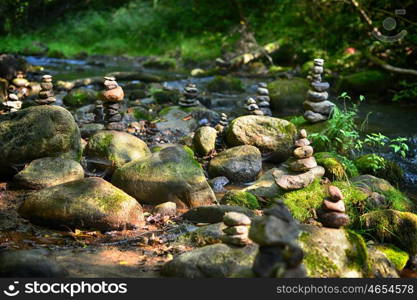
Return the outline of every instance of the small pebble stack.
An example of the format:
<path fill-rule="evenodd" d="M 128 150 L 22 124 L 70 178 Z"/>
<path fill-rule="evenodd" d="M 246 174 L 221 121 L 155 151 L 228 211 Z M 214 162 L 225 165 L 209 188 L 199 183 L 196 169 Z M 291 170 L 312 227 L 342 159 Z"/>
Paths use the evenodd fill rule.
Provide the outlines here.
<path fill-rule="evenodd" d="M 263 114 L 267 116 L 271 116 L 272 114 L 270 107 L 270 102 L 269 91 L 267 88 L 267 84 L 263 82 L 259 82 L 261 83 L 258 83 L 257 94 L 256 100 L 258 104 L 258 106 L 263 113 Z"/>
<path fill-rule="evenodd" d="M 56 101 L 53 90 L 52 77 L 51 75 L 45 75 L 42 77 L 41 86 L 41 90 L 39 93 L 38 99 L 36 100 L 37 104 L 42 105 L 47 105 L 55 103 Z"/>
<path fill-rule="evenodd" d="M 302 263 L 304 256 L 304 252 L 298 245 L 297 239 L 300 233 L 298 224 L 293 218 L 288 209 L 282 201 L 277 200 L 271 208 L 264 210 L 264 217 L 259 217 L 253 220 L 249 234 L 250 239 L 259 245 L 259 251 L 255 259 L 252 269 L 254 273 L 257 277 L 292 278 L 299 278 L 306 277 L 306 271 Z"/>
<path fill-rule="evenodd" d="M 102 94 L 103 105 L 104 109 L 104 120 L 107 130 L 115 130 L 122 131 L 126 128 L 122 122 L 122 116 L 120 112 L 120 102 L 122 102 L 124 98 L 124 93 L 123 89 L 119 86 L 114 77 L 104 77 L 104 82 L 105 90 Z"/>
<path fill-rule="evenodd" d="M 303 104 L 305 112 L 304 114 L 304 118 L 311 123 L 315 123 L 329 119 L 331 114 L 334 107 L 334 103 L 328 101 L 328 90 L 330 86 L 328 82 L 321 82 L 321 75 L 323 72 L 324 59 L 314 59 L 314 65 L 312 69 L 311 82 L 310 84 L 311 88 L 307 93 L 307 100 Z"/>
<path fill-rule="evenodd" d="M 222 133 L 224 130 L 228 125 L 228 117 L 225 113 L 221 113 L 220 120 L 216 125 L 215 128 L 216 129 L 218 133 Z"/>
<path fill-rule="evenodd" d="M 246 107 L 249 113 L 250 114 L 254 115 L 263 116 L 264 115 L 263 111 L 259 109 L 259 107 L 256 103 L 256 101 L 252 98 L 248 98 L 246 102 Z"/>
<path fill-rule="evenodd" d="M 19 98 L 24 98 L 28 96 L 29 94 L 29 82 L 25 77 L 24 73 L 22 71 L 18 71 L 16 75 L 16 78 L 13 79 L 12 83 L 16 88 L 16 93 Z"/>
<path fill-rule="evenodd" d="M 184 89 L 183 97 L 179 100 L 179 105 L 182 107 L 190 107 L 197 106 L 199 105 L 199 101 L 197 100 L 199 91 L 196 86 L 196 85 L 192 83 L 188 83 Z"/>
<path fill-rule="evenodd" d="M 15 93 L 11 92 L 8 94 L 8 98 L 7 101 L 3 102 L 2 105 L 4 109 L 8 112 L 15 112 L 21 109 L 22 104 L 22 100 L 21 102 L 18 97 Z"/>
<path fill-rule="evenodd" d="M 310 142 L 307 138 L 307 133 L 305 129 L 300 130 L 299 139 L 295 143 L 295 149 L 293 153 L 295 158 L 296 159 L 289 164 L 290 169 L 295 172 L 305 172 L 317 167 L 317 163 L 313 155 L 314 151 L 312 147 L 310 146 Z"/>
<path fill-rule="evenodd" d="M 349 217 L 346 213 L 345 206 L 343 201 L 344 197 L 340 189 L 335 186 L 329 186 L 328 190 L 330 195 L 329 199 L 324 199 L 321 209 L 318 212 L 319 221 L 326 227 L 335 228 L 339 228 L 345 226 L 349 223 Z"/>
<path fill-rule="evenodd" d="M 224 215 L 223 219 L 224 225 L 229 226 L 222 231 L 227 235 L 222 237 L 222 241 L 227 244 L 234 246 L 242 247 L 251 243 L 248 237 L 249 228 L 251 223 L 250 218 L 244 214 L 235 212 L 229 212 Z"/>

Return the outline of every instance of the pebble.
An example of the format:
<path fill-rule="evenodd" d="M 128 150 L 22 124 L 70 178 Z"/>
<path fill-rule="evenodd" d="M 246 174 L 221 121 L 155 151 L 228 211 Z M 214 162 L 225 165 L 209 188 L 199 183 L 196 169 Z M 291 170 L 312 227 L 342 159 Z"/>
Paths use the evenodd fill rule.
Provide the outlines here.
<path fill-rule="evenodd" d="M 290 162 L 290 166 L 291 170 L 296 171 L 307 171 L 317 166 L 317 163 L 314 157 L 307 157 L 309 158 L 299 159 L 291 163 Z"/>
<path fill-rule="evenodd" d="M 300 147 L 309 146 L 311 143 L 308 139 L 304 138 L 300 139 L 295 141 L 295 145 L 296 147 Z"/>
<path fill-rule="evenodd" d="M 314 102 L 319 102 L 324 101 L 328 99 L 328 92 L 317 92 L 312 90 L 308 90 L 307 97 L 308 95 L 308 99 Z"/>
<path fill-rule="evenodd" d="M 233 226 L 246 225 L 250 225 L 251 223 L 251 221 L 249 217 L 244 214 L 235 212 L 228 212 L 224 215 L 223 220 L 224 224 L 227 226 Z"/>
<path fill-rule="evenodd" d="M 250 243 L 250 240 L 246 237 L 244 237 L 240 235 L 224 235 L 226 236 L 222 236 L 222 241 L 226 244 L 228 244 L 242 247 Z"/>
<path fill-rule="evenodd" d="M 294 156 L 297 158 L 308 158 L 312 156 L 314 151 L 312 147 L 310 146 L 302 146 L 304 147 L 299 147 L 294 150 Z"/>
<path fill-rule="evenodd" d="M 223 232 L 227 234 L 228 235 L 248 235 L 249 229 L 248 231 L 248 226 L 238 225 L 240 226 L 234 226 L 228 227 L 224 229 L 223 228 Z"/>
<path fill-rule="evenodd" d="M 337 201 L 345 199 L 342 193 L 338 187 L 332 185 L 328 187 L 328 191 L 330 196 L 333 201 Z"/>
<path fill-rule="evenodd" d="M 333 202 L 326 200 L 324 200 L 323 203 L 323 208 L 327 210 L 332 211 L 343 213 L 345 213 L 345 206 L 343 201 L 342 200 L 336 201 L 338 202 Z"/>
<path fill-rule="evenodd" d="M 158 214 L 162 216 L 173 216 L 175 215 L 177 211 L 177 207 L 176 203 L 172 202 L 165 202 L 155 206 L 153 209 L 153 214 Z"/>
<path fill-rule="evenodd" d="M 300 132 L 300 137 L 304 139 L 307 138 L 307 131 L 305 129 L 301 129 Z"/>
<path fill-rule="evenodd" d="M 319 219 L 322 224 L 327 227 L 334 228 L 339 228 L 348 225 L 349 221 L 349 216 L 344 213 L 336 212 L 324 212 L 319 215 Z"/>

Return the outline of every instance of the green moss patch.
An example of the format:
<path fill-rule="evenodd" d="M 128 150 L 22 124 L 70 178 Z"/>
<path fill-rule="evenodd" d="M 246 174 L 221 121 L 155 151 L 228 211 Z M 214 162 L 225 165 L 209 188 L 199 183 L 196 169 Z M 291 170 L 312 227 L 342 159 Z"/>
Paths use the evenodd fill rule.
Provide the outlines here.
<path fill-rule="evenodd" d="M 207 89 L 211 92 L 240 92 L 244 91 L 243 85 L 241 80 L 240 79 L 228 76 L 222 76 L 218 75 L 220 76 L 215 76 L 207 85 Z"/>
<path fill-rule="evenodd" d="M 326 171 L 325 176 L 326 177 L 332 180 L 345 180 L 349 177 L 357 176 L 358 172 L 356 166 L 350 160 L 343 156 L 330 152 L 319 152 L 314 155 L 316 159 L 318 164 L 324 167 Z"/>
<path fill-rule="evenodd" d="M 407 252 L 403 251 L 397 247 L 393 245 L 379 245 L 375 247 L 380 251 L 383 252 L 386 256 L 393 264 L 398 271 L 401 271 L 406 265 L 409 259 L 409 256 Z"/>
<path fill-rule="evenodd" d="M 401 168 L 395 163 L 375 154 L 366 154 L 356 159 L 354 162 L 356 166 L 361 174 L 370 174 L 375 176 L 381 178 L 385 179 L 396 185 L 400 183 L 404 180 L 404 174 Z"/>
<path fill-rule="evenodd" d="M 351 230 L 346 230 L 346 236 L 353 246 L 353 248 L 346 251 L 346 255 L 348 259 L 350 266 L 351 267 L 359 271 L 364 273 L 365 275 L 369 275 L 371 268 L 370 262 L 369 260 L 367 246 L 362 236 L 355 232 Z"/>
<path fill-rule="evenodd" d="M 258 200 L 254 195 L 248 192 L 240 191 L 230 191 L 225 194 L 221 200 L 221 204 L 234 205 L 246 207 L 250 209 L 259 209 L 260 207 Z"/>

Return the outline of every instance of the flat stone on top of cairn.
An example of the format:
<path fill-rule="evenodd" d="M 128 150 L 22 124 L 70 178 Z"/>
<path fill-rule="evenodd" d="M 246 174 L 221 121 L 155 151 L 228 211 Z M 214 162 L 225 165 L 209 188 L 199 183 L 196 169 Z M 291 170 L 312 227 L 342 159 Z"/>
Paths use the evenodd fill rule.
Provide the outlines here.
<path fill-rule="evenodd" d="M 52 77 L 51 75 L 43 75 L 41 83 L 41 90 L 39 93 L 37 101 L 36 99 L 37 104 L 42 105 L 48 105 L 56 102 L 56 100 L 54 96 L 53 88 Z"/>
<path fill-rule="evenodd" d="M 346 213 L 346 211 L 343 199 L 344 197 L 340 189 L 335 186 L 329 186 L 328 190 L 330 198 L 324 200 L 321 208 L 318 212 L 319 221 L 326 227 L 335 228 L 339 228 L 345 226 L 349 223 L 349 217 Z"/>
<path fill-rule="evenodd" d="M 224 225 L 229 226 L 222 231 L 226 234 L 222 237 L 222 241 L 227 244 L 234 246 L 242 247 L 251 243 L 248 237 L 249 232 L 249 228 L 251 221 L 249 217 L 244 214 L 235 212 L 229 212 L 224 215 L 223 219 Z"/>
<path fill-rule="evenodd" d="M 289 166 L 292 171 L 299 172 L 303 172 L 308 171 L 316 167 L 317 167 L 317 163 L 313 155 L 314 151 L 312 147 L 310 146 L 310 142 L 307 138 L 307 133 L 305 129 L 302 129 L 299 135 L 299 139 L 294 142 L 296 147 L 293 153 L 295 160 L 291 162 Z"/>
<path fill-rule="evenodd" d="M 191 83 L 188 83 L 184 89 L 183 97 L 179 100 L 179 105 L 182 107 L 191 107 L 198 106 L 199 104 L 198 97 L 199 91 L 195 84 Z"/>
<path fill-rule="evenodd" d="M 258 83 L 256 100 L 258 106 L 263 113 L 263 114 L 267 116 L 271 116 L 272 114 L 270 107 L 270 102 L 269 91 L 267 88 L 267 84 L 263 82 L 259 82 L 261 83 Z"/>
<path fill-rule="evenodd" d="M 304 118 L 311 123 L 315 123 L 329 119 L 331 114 L 334 107 L 334 103 L 328 101 L 328 90 L 330 86 L 328 82 L 321 82 L 322 78 L 321 76 L 323 72 L 324 60 L 316 58 L 318 59 L 314 59 L 314 65 L 311 71 L 312 71 L 311 79 L 310 84 L 311 89 L 307 93 L 307 100 L 303 103 L 304 111 L 305 109 Z"/>
<path fill-rule="evenodd" d="M 104 79 L 105 92 L 104 90 L 101 98 L 103 102 L 104 112 L 104 121 L 106 125 L 106 129 L 111 130 L 115 130 L 122 131 L 125 129 L 125 125 L 121 122 L 122 120 L 122 116 L 120 112 L 120 102 L 122 102 L 124 98 L 124 92 L 122 88 L 118 84 L 115 77 L 106 76 Z"/>

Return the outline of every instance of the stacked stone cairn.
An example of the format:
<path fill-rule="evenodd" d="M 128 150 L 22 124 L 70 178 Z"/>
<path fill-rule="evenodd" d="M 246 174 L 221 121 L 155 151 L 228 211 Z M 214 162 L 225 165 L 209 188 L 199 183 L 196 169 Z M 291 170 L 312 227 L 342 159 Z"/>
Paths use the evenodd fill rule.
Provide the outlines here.
<path fill-rule="evenodd" d="M 12 85 L 16 87 L 16 93 L 20 100 L 21 99 L 27 97 L 29 94 L 29 82 L 25 77 L 24 73 L 22 71 L 18 71 L 15 78 L 12 81 Z"/>
<path fill-rule="evenodd" d="M 256 277 L 293 278 L 299 278 L 306 277 L 306 271 L 302 263 L 304 255 L 303 250 L 298 246 L 297 241 L 299 234 L 299 225 L 293 218 L 287 207 L 281 200 L 277 200 L 271 208 L 264 210 L 264 216 L 255 218 L 252 222 L 249 234 L 251 240 L 259 245 L 259 251 L 255 259 L 252 269 Z"/>
<path fill-rule="evenodd" d="M 111 130 L 115 130 L 122 131 L 126 128 L 122 122 L 122 116 L 120 110 L 120 102 L 122 102 L 124 98 L 124 93 L 123 88 L 119 86 L 114 77 L 104 77 L 104 82 L 105 90 L 102 94 L 102 98 L 104 110 L 104 120 L 106 129 Z"/>
<path fill-rule="evenodd" d="M 234 246 L 242 247 L 251 243 L 248 237 L 249 228 L 251 223 L 251 221 L 249 217 L 242 213 L 234 212 L 229 212 L 224 215 L 223 219 L 223 223 L 228 227 L 222 231 L 226 234 L 222 238 L 223 243 L 228 244 Z"/>
<path fill-rule="evenodd" d="M 228 125 L 228 117 L 225 113 L 221 113 L 220 118 L 220 120 L 217 125 L 216 123 L 215 129 L 216 129 L 218 133 L 222 133 Z"/>
<path fill-rule="evenodd" d="M 246 103 L 246 107 L 249 113 L 249 114 L 254 115 L 262 116 L 264 115 L 263 111 L 259 109 L 259 107 L 254 99 L 250 97 L 250 98 L 247 99 Z"/>
<path fill-rule="evenodd" d="M 293 153 L 295 160 L 289 163 L 289 167 L 291 171 L 298 172 L 305 172 L 317 167 L 317 163 L 313 155 L 314 151 L 312 147 L 310 146 L 310 142 L 307 138 L 307 133 L 305 129 L 300 130 L 299 139 L 295 141 L 295 149 Z"/>
<path fill-rule="evenodd" d="M 270 107 L 270 102 L 269 91 L 267 88 L 267 84 L 263 82 L 259 82 L 261 83 L 258 83 L 257 93 L 256 100 L 258 104 L 258 106 L 263 113 L 263 114 L 267 116 L 271 116 L 272 114 Z"/>
<path fill-rule="evenodd" d="M 329 186 L 328 190 L 329 192 L 329 198 L 324 200 L 321 208 L 318 212 L 319 221 L 326 227 L 335 228 L 339 228 L 345 226 L 349 223 L 349 217 L 346 213 L 345 206 L 343 201 L 344 197 L 340 189 L 335 186 Z"/>
<path fill-rule="evenodd" d="M 323 72 L 324 59 L 314 59 L 314 65 L 312 69 L 311 80 L 310 84 L 311 88 L 307 93 L 307 100 L 303 104 L 305 112 L 304 114 L 304 118 L 311 123 L 315 123 L 329 119 L 334 107 L 334 103 L 328 101 L 328 90 L 330 86 L 328 82 L 321 82 L 322 78 L 321 75 Z"/>
<path fill-rule="evenodd" d="M 196 85 L 192 83 L 188 83 L 184 89 L 183 97 L 179 100 L 179 105 L 182 107 L 191 107 L 198 106 L 199 104 L 198 97 L 199 91 L 196 86 Z"/>
<path fill-rule="evenodd" d="M 53 90 L 52 76 L 50 75 L 45 75 L 42 77 L 41 86 L 41 90 L 39 93 L 37 101 L 36 99 L 37 104 L 42 105 L 49 105 L 55 103 L 56 101 Z"/>
<path fill-rule="evenodd" d="M 20 101 L 17 95 L 11 91 L 10 91 L 8 95 L 8 97 L 7 101 L 3 102 L 2 105 L 4 109 L 8 112 L 15 112 L 21 109 L 22 103 L 22 101 Z"/>

